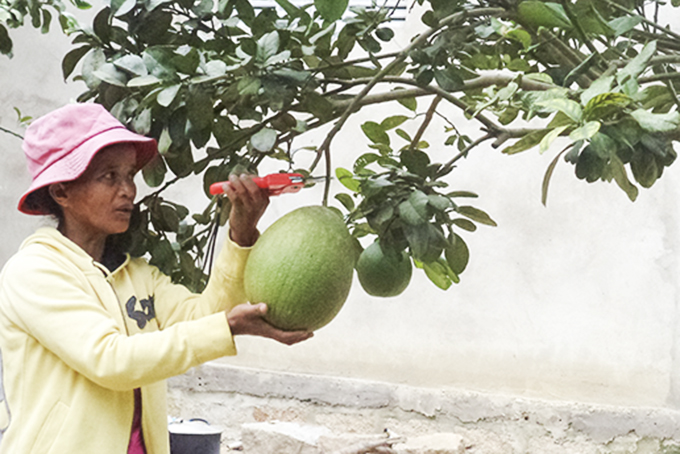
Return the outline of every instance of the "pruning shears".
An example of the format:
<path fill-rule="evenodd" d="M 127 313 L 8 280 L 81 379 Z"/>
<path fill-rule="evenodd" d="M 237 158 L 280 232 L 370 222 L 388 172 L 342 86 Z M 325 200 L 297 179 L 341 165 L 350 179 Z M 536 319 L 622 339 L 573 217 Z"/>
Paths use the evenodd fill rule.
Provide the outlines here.
<path fill-rule="evenodd" d="M 254 177 L 253 180 L 260 188 L 267 189 L 270 196 L 279 195 L 285 193 L 295 193 L 299 191 L 303 188 L 313 183 L 325 180 L 326 176 L 314 177 L 306 177 L 299 173 L 275 173 L 260 177 Z M 229 185 L 229 181 L 220 181 L 212 184 L 209 189 L 211 195 L 215 195 L 224 194 Z"/>

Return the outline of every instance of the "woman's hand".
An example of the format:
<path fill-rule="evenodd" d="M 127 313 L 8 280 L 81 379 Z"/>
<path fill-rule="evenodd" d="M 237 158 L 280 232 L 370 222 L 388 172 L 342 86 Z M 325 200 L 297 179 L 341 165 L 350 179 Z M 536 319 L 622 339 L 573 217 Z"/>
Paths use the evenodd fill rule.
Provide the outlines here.
<path fill-rule="evenodd" d="M 229 220 L 230 232 L 230 236 L 233 241 L 239 245 L 245 247 L 252 246 L 258 238 L 257 224 L 259 220 L 264 213 L 269 203 L 269 196 L 267 190 L 261 188 L 252 180 L 252 176 L 243 174 L 239 176 L 234 175 L 230 176 L 229 180 L 230 184 L 225 187 L 226 194 L 231 202 L 231 208 Z"/>
<path fill-rule="evenodd" d="M 233 308 L 226 314 L 230 329 L 233 336 L 240 335 L 253 335 L 272 339 L 287 345 L 292 345 L 310 338 L 313 336 L 313 332 L 303 331 L 284 331 L 274 327 L 264 319 L 267 309 L 266 304 L 262 303 L 252 305 L 247 303 L 238 305 Z"/>

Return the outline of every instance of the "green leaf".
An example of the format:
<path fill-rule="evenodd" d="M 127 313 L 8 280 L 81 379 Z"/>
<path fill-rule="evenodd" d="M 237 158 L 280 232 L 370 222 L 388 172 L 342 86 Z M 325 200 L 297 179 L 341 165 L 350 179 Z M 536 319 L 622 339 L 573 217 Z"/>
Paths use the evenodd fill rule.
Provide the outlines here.
<path fill-rule="evenodd" d="M 600 129 L 601 125 L 600 121 L 591 121 L 578 128 L 574 130 L 570 133 L 569 138 L 571 141 L 576 142 L 580 140 L 587 140 L 594 136 Z"/>
<path fill-rule="evenodd" d="M 361 125 L 361 128 L 364 133 L 371 141 L 375 143 L 389 145 L 390 143 L 390 139 L 383 126 L 373 121 L 367 121 Z"/>
<path fill-rule="evenodd" d="M 157 156 L 149 162 L 142 170 L 143 179 L 148 186 L 153 188 L 159 186 L 163 183 L 167 169 L 165 164 L 161 156 Z"/>
<path fill-rule="evenodd" d="M 634 29 L 638 25 L 642 22 L 642 17 L 633 15 L 631 16 L 626 16 L 618 17 L 608 22 L 609 27 L 614 31 L 615 36 L 620 36 Z"/>
<path fill-rule="evenodd" d="M 376 35 L 381 41 L 388 42 L 394 38 L 395 34 L 393 30 L 389 28 L 385 27 L 381 27 L 376 30 Z"/>
<path fill-rule="evenodd" d="M 617 144 L 609 135 L 599 132 L 594 135 L 590 141 L 590 147 L 599 157 L 605 161 L 609 160 L 611 156 L 615 154 L 617 150 Z"/>
<path fill-rule="evenodd" d="M 240 95 L 244 96 L 253 95 L 257 95 L 260 89 L 262 84 L 260 79 L 255 77 L 245 76 L 238 81 L 237 88 Z"/>
<path fill-rule="evenodd" d="M 430 263 L 439 259 L 444 249 L 448 245 L 447 241 L 439 227 L 429 223 L 418 225 L 412 225 L 406 224 L 403 228 L 406 239 L 408 243 L 411 254 L 414 259 L 424 263 Z"/>
<path fill-rule="evenodd" d="M 280 45 L 280 39 L 279 35 L 277 31 L 273 31 L 264 35 L 257 41 L 257 45 L 256 56 L 257 60 L 261 62 L 266 62 L 270 58 L 274 56 L 278 53 Z"/>
<path fill-rule="evenodd" d="M 617 184 L 627 195 L 629 199 L 633 202 L 636 200 L 639 192 L 637 187 L 631 183 L 628 177 L 626 169 L 620 159 L 615 155 L 613 155 L 609 163 L 610 169 Z"/>
<path fill-rule="evenodd" d="M 438 194 L 430 194 L 426 197 L 428 197 L 428 204 L 438 211 L 444 211 L 448 209 L 453 207 L 453 204 L 449 198 Z"/>
<path fill-rule="evenodd" d="M 297 7 L 287 0 L 274 0 L 289 16 L 294 17 L 298 17 L 303 15 L 303 11 Z"/>
<path fill-rule="evenodd" d="M 85 45 L 74 49 L 68 52 L 64 57 L 62 61 L 62 74 L 65 81 L 71 74 L 80 60 L 93 48 L 89 45 Z M 2 48 L 2 39 L 0 36 L 0 52 L 2 51 L 1 46 Z M 2 28 L 1 24 L 0 28 Z M 1 36 L 1 29 L 0 34 Z"/>
<path fill-rule="evenodd" d="M 446 194 L 447 197 L 454 198 L 458 197 L 473 198 L 479 198 L 478 194 L 468 191 L 454 191 Z"/>
<path fill-rule="evenodd" d="M 542 140 L 550 131 L 549 129 L 541 129 L 543 130 L 534 131 L 526 135 L 519 140 L 514 144 L 510 146 L 505 148 L 502 153 L 511 155 L 530 149 L 539 144 Z"/>
<path fill-rule="evenodd" d="M 571 24 L 562 6 L 556 3 L 552 3 L 533 0 L 526 0 L 518 4 L 518 12 L 521 19 L 527 22 L 536 28 L 541 27 L 552 28 L 556 27 L 561 28 L 571 28 Z"/>
<path fill-rule="evenodd" d="M 193 130 L 203 130 L 211 127 L 214 119 L 213 101 L 209 93 L 205 90 L 198 86 L 190 86 L 188 94 L 186 98 L 187 116 Z"/>
<path fill-rule="evenodd" d="M 416 98 L 412 97 L 408 97 L 410 98 L 401 98 L 397 100 L 399 103 L 408 109 L 415 112 L 417 109 L 417 102 Z"/>
<path fill-rule="evenodd" d="M 106 63 L 91 73 L 102 81 L 107 83 L 113 85 L 121 87 L 125 87 L 127 82 L 127 78 L 125 74 L 117 69 L 112 63 Z"/>
<path fill-rule="evenodd" d="M 539 153 L 543 153 L 548 150 L 553 141 L 566 129 L 569 127 L 565 125 L 566 126 L 561 126 L 553 129 L 547 134 L 544 137 L 541 141 L 539 147 Z"/>
<path fill-rule="evenodd" d="M 422 225 L 428 221 L 429 217 L 427 206 L 429 200 L 426 194 L 419 190 L 415 190 L 410 194 L 409 198 L 398 205 L 399 213 L 399 217 L 407 224 L 415 226 Z"/>
<path fill-rule="evenodd" d="M 187 45 L 182 45 L 176 49 L 171 58 L 172 65 L 181 73 L 189 75 L 193 75 L 198 67 L 201 58 L 197 49 Z"/>
<path fill-rule="evenodd" d="M 380 124 L 385 131 L 396 128 L 408 120 L 408 117 L 401 115 L 396 115 L 384 119 Z"/>
<path fill-rule="evenodd" d="M 337 167 L 335 171 L 336 177 L 341 184 L 351 191 L 355 193 L 359 192 L 360 188 L 360 182 L 353 178 L 353 173 L 350 171 L 341 167 Z"/>
<path fill-rule="evenodd" d="M 564 150 L 556 155 L 554 159 L 552 160 L 545 173 L 542 185 L 542 203 L 545 207 L 547 204 L 547 200 L 549 185 L 552 176 L 555 168 L 560 158 L 564 153 L 567 149 Z"/>
<path fill-rule="evenodd" d="M 137 55 L 130 54 L 122 57 L 114 61 L 113 64 L 119 69 L 127 72 L 132 75 L 137 76 L 144 76 L 148 74 L 146 66 L 142 58 Z"/>
<path fill-rule="evenodd" d="M 423 269 L 427 277 L 439 288 L 443 290 L 447 290 L 453 282 L 459 283 L 459 279 L 444 260 L 440 258 L 438 260 L 428 263 L 423 263 Z"/>
<path fill-rule="evenodd" d="M 497 224 L 488 214 L 481 210 L 471 206 L 459 206 L 456 210 L 458 213 L 472 220 L 485 225 L 492 226 L 497 226 Z"/>
<path fill-rule="evenodd" d="M 164 128 L 162 131 L 160 136 L 158 140 L 158 150 L 160 154 L 165 154 L 169 150 L 172 143 L 172 140 L 169 133 L 168 128 Z"/>
<path fill-rule="evenodd" d="M 348 211 L 352 211 L 353 210 L 355 206 L 353 198 L 349 195 L 345 193 L 339 193 L 335 195 L 335 199 L 339 201 Z"/>
<path fill-rule="evenodd" d="M 454 233 L 448 238 L 448 245 L 444 252 L 446 260 L 450 268 L 456 275 L 460 275 L 466 268 L 469 262 L 470 254 L 468 246 L 460 236 Z"/>
<path fill-rule="evenodd" d="M 467 231 L 473 232 L 476 231 L 477 227 L 474 223 L 467 219 L 461 218 L 457 218 L 452 221 L 453 224 Z"/>
<path fill-rule="evenodd" d="M 7 28 L 0 22 L 0 53 L 11 56 L 12 52 L 13 44 L 8 32 Z"/>
<path fill-rule="evenodd" d="M 405 167 L 411 172 L 422 177 L 427 177 L 429 169 L 430 161 L 429 155 L 426 153 L 417 149 L 410 149 L 410 148 L 401 152 L 400 156 L 400 160 Z"/>
<path fill-rule="evenodd" d="M 632 99 L 628 95 L 621 93 L 606 92 L 592 97 L 587 103 L 584 110 L 584 120 L 601 120 L 606 121 L 621 115 L 628 106 L 632 103 Z"/>
<path fill-rule="evenodd" d="M 376 209 L 366 216 L 370 226 L 377 231 L 386 231 L 385 223 L 389 227 L 389 222 L 390 224 L 394 217 L 394 210 L 393 206 L 388 204 L 384 204 Z"/>
<path fill-rule="evenodd" d="M 554 82 L 551 76 L 547 74 L 543 73 L 528 73 L 523 76 L 524 78 L 541 82 L 548 84 L 554 84 Z"/>
<path fill-rule="evenodd" d="M 434 77 L 439 87 L 448 92 L 452 92 L 460 90 L 464 87 L 464 82 L 457 69 L 453 66 L 450 66 L 443 70 L 439 69 L 434 71 Z"/>
<path fill-rule="evenodd" d="M 143 111 L 134 117 L 132 124 L 132 129 L 136 132 L 141 135 L 148 135 L 151 129 L 152 118 L 152 114 L 151 109 L 144 109 Z"/>
<path fill-rule="evenodd" d="M 365 153 L 360 156 L 356 159 L 354 164 L 353 169 L 355 173 L 360 173 L 368 165 L 379 160 L 380 159 L 380 155 L 373 153 Z"/>
<path fill-rule="evenodd" d="M 605 162 L 590 145 L 584 148 L 578 157 L 578 160 L 575 167 L 575 173 L 578 179 L 583 179 L 590 183 L 598 180 L 602 176 L 605 166 Z"/>
<path fill-rule="evenodd" d="M 571 70 L 564 79 L 562 86 L 568 87 L 582 75 L 586 73 L 601 57 L 598 53 L 592 53 Z"/>
<path fill-rule="evenodd" d="M 136 77 L 132 79 L 127 82 L 127 87 L 131 88 L 151 86 L 163 82 L 155 76 L 151 75 L 145 75 L 147 76 Z"/>
<path fill-rule="evenodd" d="M 668 132 L 677 128 L 680 124 L 680 113 L 674 111 L 663 114 L 656 114 L 643 109 L 639 109 L 631 113 L 631 115 L 643 129 L 652 132 Z"/>
<path fill-rule="evenodd" d="M 532 43 L 532 39 L 530 34 L 526 31 L 518 28 L 519 29 L 515 29 L 508 31 L 505 35 L 505 37 L 512 39 L 516 41 L 520 42 L 525 50 L 529 48 Z"/>
<path fill-rule="evenodd" d="M 581 103 L 586 106 L 590 100 L 596 96 L 606 93 L 611 91 L 611 87 L 614 81 L 615 76 L 603 76 L 594 81 L 588 88 L 589 89 L 584 90 L 580 97 Z"/>
<path fill-rule="evenodd" d="M 136 4 L 136 0 L 111 0 L 111 14 L 116 17 L 122 16 L 128 13 L 134 8 Z"/>
<path fill-rule="evenodd" d="M 173 142 L 173 143 L 168 151 L 165 155 L 166 162 L 172 172 L 179 177 L 184 177 L 190 175 L 193 171 L 194 162 L 190 143 L 177 144 Z"/>
<path fill-rule="evenodd" d="M 334 22 L 340 20 L 347 9 L 350 0 L 314 0 L 315 8 L 324 20 L 330 22 Z"/>
<path fill-rule="evenodd" d="M 616 74 L 617 83 L 622 84 L 630 79 L 635 80 L 646 68 L 649 62 L 656 52 L 656 41 L 651 41 L 645 45 L 638 55 L 631 60 L 627 65 Z"/>
<path fill-rule="evenodd" d="M 583 114 L 582 108 L 580 104 L 574 101 L 564 98 L 553 98 L 551 99 L 546 99 L 536 102 L 536 104 L 545 108 L 549 111 L 561 111 L 575 122 L 580 122 L 582 118 Z"/>
<path fill-rule="evenodd" d="M 644 151 L 637 151 L 631 160 L 630 164 L 633 175 L 636 181 L 644 188 L 650 188 L 660 176 L 660 170 L 656 160 L 652 154 Z"/>
<path fill-rule="evenodd" d="M 557 112 L 553 117 L 549 123 L 546 129 L 553 129 L 562 126 L 574 126 L 574 121 L 562 112 Z"/>
<path fill-rule="evenodd" d="M 264 128 L 252 136 L 250 140 L 251 144 L 255 150 L 262 152 L 267 152 L 271 151 L 274 147 L 278 136 L 276 130 L 269 128 Z"/>
<path fill-rule="evenodd" d="M 177 84 L 166 88 L 159 92 L 157 96 L 156 100 L 159 105 L 163 107 L 168 107 L 172 103 L 181 87 L 181 84 Z"/>

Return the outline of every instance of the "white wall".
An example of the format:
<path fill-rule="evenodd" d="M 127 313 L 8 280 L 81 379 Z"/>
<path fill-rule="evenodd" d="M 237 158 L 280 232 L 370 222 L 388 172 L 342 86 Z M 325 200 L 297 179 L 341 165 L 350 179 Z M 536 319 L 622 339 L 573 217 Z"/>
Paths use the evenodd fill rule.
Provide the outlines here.
<path fill-rule="evenodd" d="M 290 348 L 257 338 L 238 339 L 239 357 L 222 360 L 234 365 L 381 380 L 418 386 L 454 387 L 552 399 L 631 405 L 680 407 L 680 366 L 677 361 L 678 323 L 678 182 L 680 163 L 671 168 L 651 190 L 642 190 L 637 202 L 631 203 L 614 184 L 577 182 L 571 166 L 562 162 L 555 172 L 547 208 L 540 204 L 541 180 L 555 151 L 540 155 L 534 150 L 510 158 L 487 146 L 474 150 L 452 175 L 452 188 L 476 191 L 481 196 L 474 204 L 489 212 L 499 224 L 498 228 L 482 227 L 474 234 L 464 234 L 474 256 L 460 283 L 445 292 L 436 288 L 418 271 L 406 292 L 398 298 L 381 300 L 365 295 L 357 281 L 339 317 L 304 344 Z M 68 47 L 68 39 L 55 32 L 46 37 L 31 29 L 15 31 L 16 56 L 12 61 L 0 56 L 0 126 L 16 130 L 14 106 L 35 117 L 69 101 L 81 91 L 82 85 L 62 83 L 59 59 Z M 18 139 L 0 132 L 3 163 L 0 167 L 0 219 L 5 239 L 0 245 L 0 264 L 4 262 L 40 221 L 17 213 L 15 205 L 29 181 Z M 358 126 L 367 119 L 380 119 L 396 110 L 408 112 L 396 103 L 385 112 L 367 110 L 350 122 L 334 143 L 334 166 L 350 166 L 357 152 L 367 151 Z M 319 186 L 296 195 L 287 195 L 274 199 L 261 227 L 298 206 L 320 202 L 322 194 Z M 194 204 L 189 195 L 202 193 L 195 182 L 172 190 Z M 453 151 L 441 150 L 440 162 Z M 304 140 L 320 143 L 319 135 Z"/>

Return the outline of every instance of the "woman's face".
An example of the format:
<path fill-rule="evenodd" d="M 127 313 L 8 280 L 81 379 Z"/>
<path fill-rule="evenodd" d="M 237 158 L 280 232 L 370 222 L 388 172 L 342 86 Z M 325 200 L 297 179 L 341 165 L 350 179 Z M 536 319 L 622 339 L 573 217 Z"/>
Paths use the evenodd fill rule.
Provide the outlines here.
<path fill-rule="evenodd" d="M 80 233 L 90 236 L 105 236 L 125 232 L 128 228 L 136 194 L 134 179 L 137 170 L 135 146 L 128 143 L 111 145 L 96 154 L 85 172 L 76 180 L 63 184 L 67 196 L 61 204 L 67 229 L 72 231 L 75 227 Z"/>

